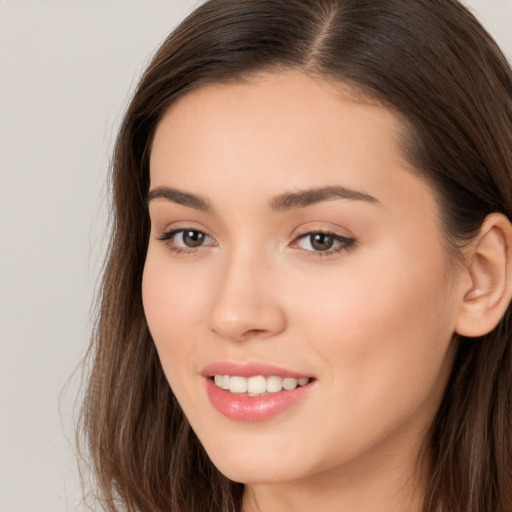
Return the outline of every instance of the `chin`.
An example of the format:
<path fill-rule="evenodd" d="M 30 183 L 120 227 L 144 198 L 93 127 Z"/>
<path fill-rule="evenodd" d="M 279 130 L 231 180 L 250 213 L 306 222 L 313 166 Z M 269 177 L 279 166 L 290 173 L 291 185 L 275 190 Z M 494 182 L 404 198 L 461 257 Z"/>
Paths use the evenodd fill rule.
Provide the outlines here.
<path fill-rule="evenodd" d="M 219 471 L 230 480 L 246 484 L 265 484 L 292 481 L 298 479 L 299 475 L 292 474 L 289 468 L 276 467 L 268 464 L 254 463 L 247 462 L 243 463 L 239 461 L 235 463 L 230 461 L 222 460 L 217 465 L 216 461 L 212 461 Z"/>
<path fill-rule="evenodd" d="M 206 451 L 211 461 L 221 473 L 232 481 L 249 484 L 262 483 L 272 483 L 287 482 L 302 479 L 308 472 L 307 454 L 301 454 L 299 450 L 293 450 L 288 446 L 283 450 L 286 443 L 258 442 L 258 439 L 254 439 L 249 443 L 235 442 L 231 443 L 215 442 L 207 443 Z"/>

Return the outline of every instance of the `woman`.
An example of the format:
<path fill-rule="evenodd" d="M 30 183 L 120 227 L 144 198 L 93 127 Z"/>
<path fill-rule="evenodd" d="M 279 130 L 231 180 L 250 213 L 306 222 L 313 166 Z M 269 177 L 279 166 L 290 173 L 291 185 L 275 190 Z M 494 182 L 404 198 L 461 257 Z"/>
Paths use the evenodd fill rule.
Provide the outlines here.
<path fill-rule="evenodd" d="M 141 80 L 122 124 L 113 162 L 113 233 L 103 283 L 98 324 L 92 349 L 94 364 L 84 408 L 83 421 L 104 508 L 113 511 L 234 511 L 315 510 L 512 512 L 512 349 L 509 336 L 512 263 L 512 73 L 503 55 L 474 18 L 456 0 L 209 0 L 188 17 L 161 46 Z"/>

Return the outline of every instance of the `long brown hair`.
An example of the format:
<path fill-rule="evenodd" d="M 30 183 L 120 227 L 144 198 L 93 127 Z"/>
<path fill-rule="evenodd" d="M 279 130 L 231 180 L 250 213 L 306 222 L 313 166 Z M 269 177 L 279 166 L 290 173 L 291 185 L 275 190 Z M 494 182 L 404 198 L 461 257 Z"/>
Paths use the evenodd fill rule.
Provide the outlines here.
<path fill-rule="evenodd" d="M 435 187 L 450 251 L 456 253 L 461 243 L 475 235 L 487 213 L 500 212 L 512 218 L 512 71 L 497 46 L 471 14 L 455 0 L 209 0 L 192 13 L 163 43 L 142 77 L 120 128 L 112 164 L 112 233 L 99 299 L 98 318 L 89 354 L 92 366 L 79 434 L 91 456 L 102 506 L 108 511 L 181 512 L 240 512 L 244 485 L 227 480 L 210 462 L 178 405 L 165 378 L 144 317 L 141 296 L 141 281 L 149 233 L 149 221 L 145 200 L 149 185 L 148 160 L 153 134 L 162 115 L 177 98 L 205 84 L 243 79 L 250 73 L 291 68 L 344 83 L 399 114 L 408 130 L 403 149 L 419 174 L 425 176 Z M 510 308 L 495 330 L 480 339 L 460 339 L 458 353 L 442 403 L 425 442 L 430 463 L 423 512 L 512 512 L 512 370 L 511 315 Z"/>

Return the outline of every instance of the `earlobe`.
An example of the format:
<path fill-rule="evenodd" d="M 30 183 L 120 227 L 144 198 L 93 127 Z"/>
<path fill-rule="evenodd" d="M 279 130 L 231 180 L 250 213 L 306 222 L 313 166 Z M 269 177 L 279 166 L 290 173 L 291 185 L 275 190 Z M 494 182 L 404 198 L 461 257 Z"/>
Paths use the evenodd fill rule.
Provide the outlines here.
<path fill-rule="evenodd" d="M 471 245 L 470 253 L 467 255 L 469 263 L 467 269 L 469 277 L 469 285 L 465 288 L 459 313 L 456 324 L 456 332 L 461 335 L 469 337 L 483 336 L 493 330 L 507 310 L 512 296 L 512 226 L 509 220 L 502 214 L 494 213 L 487 216 L 483 223 L 479 234 Z"/>

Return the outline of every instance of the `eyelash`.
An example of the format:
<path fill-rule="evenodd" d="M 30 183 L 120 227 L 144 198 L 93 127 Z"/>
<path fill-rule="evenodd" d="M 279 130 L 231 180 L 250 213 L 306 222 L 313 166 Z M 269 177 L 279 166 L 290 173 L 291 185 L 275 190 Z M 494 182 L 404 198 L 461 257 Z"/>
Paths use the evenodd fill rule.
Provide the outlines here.
<path fill-rule="evenodd" d="M 356 239 L 342 236 L 332 232 L 319 230 L 305 232 L 296 237 L 290 246 L 295 247 L 306 253 L 308 257 L 326 257 L 335 255 L 351 249 L 357 244 Z M 205 246 L 204 244 L 194 247 L 182 247 L 174 245 L 174 240 L 177 235 L 187 233 L 185 232 L 194 233 L 203 236 L 207 239 L 214 240 L 206 233 L 197 229 L 183 228 L 167 231 L 156 238 L 165 244 L 168 249 L 173 253 L 177 255 L 186 255 L 191 256 L 196 254 L 198 250 Z M 303 249 L 296 246 L 299 242 L 314 235 L 320 235 L 332 238 L 334 243 L 339 245 L 335 248 L 328 249 L 324 251 Z M 215 243 L 208 245 L 213 246 L 218 245 Z M 310 239 L 310 246 L 312 243 L 311 237 Z"/>
<path fill-rule="evenodd" d="M 196 253 L 198 248 L 199 249 L 205 245 L 201 245 L 195 248 L 193 247 L 183 247 L 177 246 L 173 244 L 175 236 L 179 234 L 184 234 L 187 232 L 192 233 L 196 233 L 202 235 L 206 238 L 212 238 L 204 232 L 197 229 L 185 228 L 181 228 L 179 229 L 175 229 L 164 233 L 157 237 L 159 241 L 163 242 L 170 251 L 177 255 L 192 255 Z"/>
<path fill-rule="evenodd" d="M 319 235 L 332 238 L 333 244 L 337 244 L 337 247 L 328 249 L 323 251 L 315 250 L 302 249 L 309 257 L 326 257 L 335 255 L 352 249 L 356 244 L 356 239 L 345 237 L 332 232 L 319 230 L 312 231 L 308 231 L 296 237 L 294 241 L 290 245 L 295 248 L 299 242 L 308 238 L 309 236 L 309 245 L 312 245 L 312 236 Z"/>

